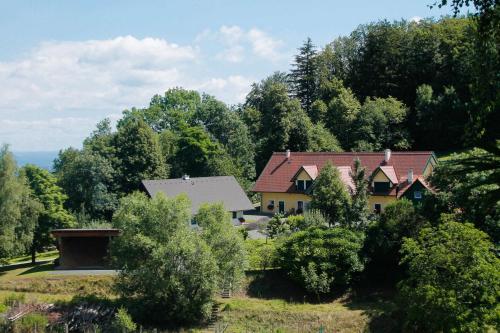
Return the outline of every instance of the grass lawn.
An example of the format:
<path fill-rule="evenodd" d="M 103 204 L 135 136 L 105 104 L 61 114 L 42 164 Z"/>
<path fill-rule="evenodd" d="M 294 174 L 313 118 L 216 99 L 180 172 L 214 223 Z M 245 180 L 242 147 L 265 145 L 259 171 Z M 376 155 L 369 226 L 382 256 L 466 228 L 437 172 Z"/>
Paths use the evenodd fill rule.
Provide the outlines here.
<path fill-rule="evenodd" d="M 52 263 L 46 263 L 42 264 L 21 264 L 14 267 L 6 267 L 0 268 L 0 291 L 5 292 L 19 292 L 26 293 L 27 296 L 33 295 L 38 296 L 46 294 L 51 295 L 64 295 L 61 300 L 65 300 L 76 295 L 92 295 L 109 297 L 113 296 L 112 290 L 112 276 L 75 276 L 53 275 L 49 273 L 54 267 Z"/>
<path fill-rule="evenodd" d="M 371 291 L 341 292 L 338 295 L 320 302 L 307 296 L 301 288 L 286 280 L 280 271 L 268 271 L 264 273 L 249 273 L 242 291 L 229 299 L 221 299 L 221 318 L 220 323 L 227 326 L 226 332 L 318 332 L 322 327 L 324 332 L 389 332 L 396 324 L 390 317 L 390 312 L 396 308 L 389 293 L 384 293 Z"/>
<path fill-rule="evenodd" d="M 56 259 L 59 255 L 57 250 L 52 250 L 54 251 L 49 251 L 41 253 L 37 253 L 36 258 L 37 261 L 43 261 Z M 31 260 L 31 255 L 25 255 L 27 256 L 23 256 L 14 258 L 7 260 L 8 264 L 15 264 L 25 262 L 30 262 Z"/>

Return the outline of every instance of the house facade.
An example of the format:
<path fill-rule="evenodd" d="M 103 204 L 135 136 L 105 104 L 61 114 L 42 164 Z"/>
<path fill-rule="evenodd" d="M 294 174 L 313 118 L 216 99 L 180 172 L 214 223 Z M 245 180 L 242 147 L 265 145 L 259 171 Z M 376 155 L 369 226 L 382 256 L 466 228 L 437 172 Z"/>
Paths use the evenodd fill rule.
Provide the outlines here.
<path fill-rule="evenodd" d="M 366 168 L 366 174 L 368 178 L 370 194 L 369 201 L 370 209 L 376 212 L 381 212 L 387 204 L 404 197 L 416 202 L 420 201 L 425 197 L 425 193 L 432 190 L 426 181 L 426 177 L 431 174 L 437 162 L 435 155 L 431 151 L 417 152 L 393 152 L 387 149 L 383 152 L 353 152 L 341 153 L 319 152 L 277 152 L 273 154 L 256 182 L 253 191 L 261 194 L 261 211 L 268 213 L 299 213 L 307 209 L 310 202 L 315 180 L 324 165 L 329 162 L 338 168 L 341 178 L 347 189 L 352 193 L 354 187 L 351 178 L 351 173 L 356 159 L 360 160 L 362 166 Z"/>

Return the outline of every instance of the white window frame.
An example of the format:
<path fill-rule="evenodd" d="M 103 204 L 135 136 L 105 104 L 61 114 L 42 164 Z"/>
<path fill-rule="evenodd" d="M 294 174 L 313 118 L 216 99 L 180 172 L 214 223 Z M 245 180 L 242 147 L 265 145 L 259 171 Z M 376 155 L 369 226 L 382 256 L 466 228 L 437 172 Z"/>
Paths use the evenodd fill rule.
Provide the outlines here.
<path fill-rule="evenodd" d="M 422 199 L 422 192 L 420 191 L 415 191 L 414 194 L 414 199 Z"/>

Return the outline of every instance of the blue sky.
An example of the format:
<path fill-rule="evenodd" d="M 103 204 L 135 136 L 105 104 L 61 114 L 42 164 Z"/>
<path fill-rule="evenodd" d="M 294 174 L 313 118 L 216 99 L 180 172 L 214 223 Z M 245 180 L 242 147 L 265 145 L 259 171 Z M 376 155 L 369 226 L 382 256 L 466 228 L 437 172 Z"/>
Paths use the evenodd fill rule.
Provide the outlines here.
<path fill-rule="evenodd" d="M 286 1 L 235 0 L 193 1 L 8 1 L 0 0 L 0 117 L 0 143 L 9 143 L 12 149 L 18 151 L 44 151 L 57 150 L 71 146 L 78 147 L 99 120 L 106 117 L 116 120 L 125 108 L 146 106 L 152 95 L 176 86 L 207 92 L 230 104 L 241 102 L 253 82 L 257 81 L 277 70 L 287 70 L 295 51 L 309 35 L 319 48 L 339 36 L 348 34 L 360 24 L 380 20 L 415 19 L 449 14 L 449 9 L 429 9 L 427 5 L 434 0 Z"/>

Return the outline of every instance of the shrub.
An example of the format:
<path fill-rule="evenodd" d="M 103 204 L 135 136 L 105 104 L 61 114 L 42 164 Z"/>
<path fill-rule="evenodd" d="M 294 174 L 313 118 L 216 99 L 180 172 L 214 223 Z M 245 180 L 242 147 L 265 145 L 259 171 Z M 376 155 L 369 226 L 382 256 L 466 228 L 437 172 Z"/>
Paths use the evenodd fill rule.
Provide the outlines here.
<path fill-rule="evenodd" d="M 114 332 L 119 333 L 126 333 L 133 332 L 137 329 L 137 325 L 133 322 L 133 320 L 125 308 L 121 307 L 123 308 L 118 309 L 113 320 L 112 325 L 111 325 Z"/>
<path fill-rule="evenodd" d="M 273 240 L 255 239 L 249 239 L 245 241 L 246 248 L 248 255 L 248 268 L 251 270 L 265 270 L 274 267 L 276 259 L 276 246 Z"/>
<path fill-rule="evenodd" d="M 121 296 L 127 301 L 134 316 L 152 324 L 196 322 L 209 317 L 213 296 L 216 290 L 218 275 L 217 264 L 210 248 L 197 231 L 190 228 L 188 224 L 190 217 L 189 200 L 184 195 L 170 200 L 160 194 L 151 199 L 140 193 L 134 193 L 122 199 L 121 205 L 113 218 L 114 225 L 122 230 L 122 236 L 113 240 L 111 253 L 120 271 L 115 287 Z"/>
<path fill-rule="evenodd" d="M 426 228 L 421 231 L 417 239 L 406 239 L 402 247 L 403 261 L 409 265 L 408 278 L 400 283 L 400 300 L 404 314 L 406 330 L 422 332 L 479 332 L 488 330 L 488 325 L 499 327 L 500 323 L 499 309 L 500 299 L 500 261 L 492 251 L 493 247 L 486 234 L 476 229 L 470 224 L 464 224 L 451 221 L 445 221 L 438 228 Z"/>
<path fill-rule="evenodd" d="M 278 262 L 285 271 L 294 279 L 301 284 L 309 291 L 318 294 L 327 294 L 334 286 L 344 286 L 349 284 L 355 273 L 362 271 L 363 263 L 359 255 L 363 242 L 363 238 L 360 234 L 339 227 L 330 229 L 312 228 L 292 234 L 278 249 Z"/>
<path fill-rule="evenodd" d="M 386 206 L 378 221 L 370 225 L 367 231 L 364 251 L 369 259 L 367 266 L 367 272 L 369 281 L 379 280 L 386 282 L 400 279 L 402 275 L 402 269 L 399 265 L 401 258 L 399 251 L 405 237 L 415 237 L 424 224 L 424 222 L 417 214 L 412 203 L 406 199 L 402 199 L 394 202 Z"/>
<path fill-rule="evenodd" d="M 46 332 L 46 328 L 48 323 L 46 316 L 39 314 L 33 313 L 25 316 L 20 319 L 14 323 L 13 328 L 14 333 L 34 332 L 41 333 Z"/>

